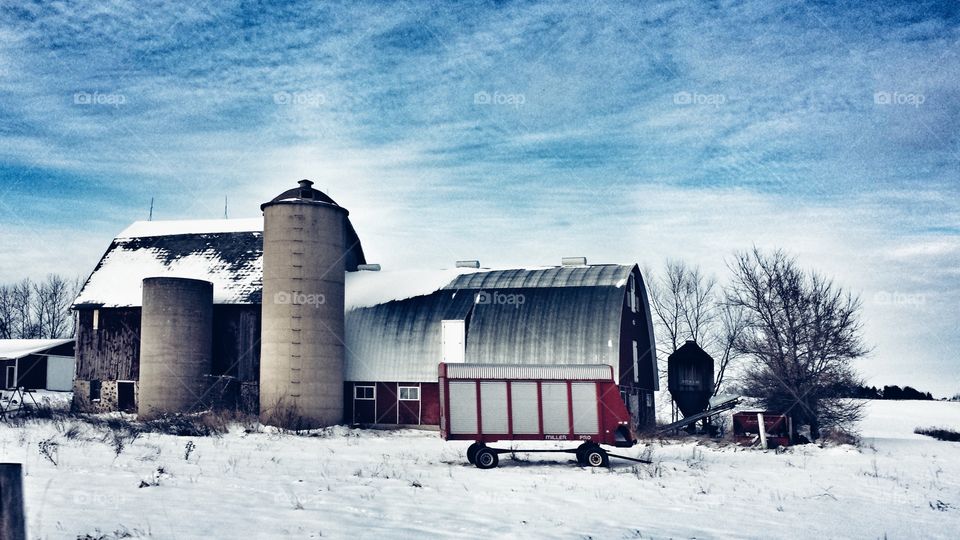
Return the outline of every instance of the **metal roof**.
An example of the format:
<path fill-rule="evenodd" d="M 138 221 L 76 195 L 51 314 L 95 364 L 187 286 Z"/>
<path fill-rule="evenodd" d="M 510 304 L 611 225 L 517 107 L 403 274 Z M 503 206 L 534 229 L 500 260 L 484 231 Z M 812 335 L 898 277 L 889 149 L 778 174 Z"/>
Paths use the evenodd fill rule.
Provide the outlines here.
<path fill-rule="evenodd" d="M 618 369 L 620 334 L 626 291 L 624 285 L 637 266 L 604 265 L 589 267 L 563 267 L 528 270 L 521 269 L 481 272 L 457 276 L 441 290 L 430 294 L 352 310 L 347 313 L 346 326 L 347 357 L 345 379 L 352 381 L 435 381 L 437 365 L 442 359 L 441 326 L 444 319 L 466 320 L 466 362 L 482 364 L 606 364 Z M 477 296 L 482 290 L 485 295 L 479 302 Z"/>
<path fill-rule="evenodd" d="M 461 275 L 443 288 L 450 289 L 493 289 L 579 287 L 590 287 L 603 286 L 622 287 L 626 284 L 633 266 L 611 265 L 601 265 L 566 267 L 552 267 L 533 269 L 519 269 L 499 270 Z"/>
<path fill-rule="evenodd" d="M 0 359 L 5 360 L 17 359 L 34 354 L 39 354 L 62 345 L 72 343 L 73 339 L 4 339 L 0 340 Z"/>

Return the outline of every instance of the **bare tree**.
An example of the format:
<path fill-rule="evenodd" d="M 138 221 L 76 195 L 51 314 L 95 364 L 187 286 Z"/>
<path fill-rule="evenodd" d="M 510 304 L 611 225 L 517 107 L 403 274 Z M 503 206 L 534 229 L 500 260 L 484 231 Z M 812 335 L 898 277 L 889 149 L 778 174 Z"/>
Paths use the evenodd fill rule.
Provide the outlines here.
<path fill-rule="evenodd" d="M 33 293 L 33 289 L 29 279 L 25 279 L 12 286 L 11 304 L 14 316 L 14 338 L 29 339 L 37 337 L 37 327 L 33 315 L 33 307 L 32 303 Z"/>
<path fill-rule="evenodd" d="M 737 344 L 748 327 L 748 319 L 744 311 L 740 308 L 724 303 L 716 308 L 718 313 L 717 317 L 716 336 L 710 348 L 716 352 L 714 356 L 716 361 L 714 387 L 714 396 L 718 395 L 724 387 L 734 361 L 743 356 L 742 352 L 737 348 Z"/>
<path fill-rule="evenodd" d="M 34 312 L 38 329 L 39 337 L 46 338 L 57 338 L 66 337 L 68 330 L 72 336 L 72 318 L 70 307 L 73 298 L 71 287 L 64 278 L 56 274 L 49 274 L 45 281 L 34 284 Z"/>
<path fill-rule="evenodd" d="M 686 340 L 692 340 L 716 359 L 714 393 L 719 393 L 723 387 L 732 361 L 741 355 L 733 345 L 745 327 L 744 318 L 739 309 L 725 305 L 716 278 L 705 275 L 699 267 L 692 267 L 680 260 L 671 260 L 666 263 L 663 275 L 660 279 L 653 279 L 648 287 L 660 339 L 658 343 L 658 353 L 666 357 L 678 349 Z"/>
<path fill-rule="evenodd" d="M 667 356 L 677 350 L 684 339 L 682 335 L 683 311 L 683 291 L 685 287 L 687 269 L 685 264 L 680 261 L 667 261 L 663 277 L 648 280 L 648 292 L 658 328 L 657 336 L 663 336 L 658 341 L 658 352 L 662 355 Z"/>
<path fill-rule="evenodd" d="M 0 286 L 0 339 L 60 338 L 73 336 L 74 330 L 74 318 L 70 308 L 80 286 L 79 280 L 69 281 L 57 274 L 50 274 L 44 281 L 36 283 L 26 279 L 11 285 Z"/>
<path fill-rule="evenodd" d="M 796 426 L 809 423 L 812 437 L 818 438 L 823 427 L 844 427 L 862 416 L 861 405 L 841 398 L 845 389 L 862 383 L 852 367 L 852 361 L 869 353 L 861 338 L 861 325 L 859 321 L 860 301 L 821 275 L 800 269 L 795 260 L 781 251 L 765 253 L 755 248 L 751 251 L 737 254 L 732 264 L 733 282 L 727 293 L 727 304 L 745 313 L 747 326 L 734 347 L 752 359 L 743 372 L 744 389 L 750 394 L 761 399 L 767 408 L 791 415 Z"/>
<path fill-rule="evenodd" d="M 15 320 L 12 300 L 13 296 L 12 288 L 5 285 L 0 285 L 0 339 L 9 339 L 13 338 L 15 328 Z"/>

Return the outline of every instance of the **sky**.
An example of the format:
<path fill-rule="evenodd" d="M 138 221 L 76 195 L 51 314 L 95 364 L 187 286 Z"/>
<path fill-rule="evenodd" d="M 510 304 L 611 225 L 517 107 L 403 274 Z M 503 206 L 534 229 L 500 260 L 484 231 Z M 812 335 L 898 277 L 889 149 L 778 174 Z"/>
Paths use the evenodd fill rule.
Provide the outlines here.
<path fill-rule="evenodd" d="M 205 219 L 229 217 L 255 217 L 262 203 L 306 177 L 348 209 L 370 261 L 393 269 L 449 267 L 457 259 L 480 259 L 485 266 L 558 264 L 562 256 L 586 256 L 591 263 L 637 263 L 656 272 L 668 258 L 683 259 L 724 280 L 732 253 L 755 246 L 786 249 L 805 267 L 821 271 L 863 299 L 864 335 L 873 352 L 857 364 L 870 384 L 909 384 L 941 396 L 960 392 L 960 27 L 958 2 L 648 2 L 313 3 L 295 7 L 283 2 L 0 2 L 0 282 L 51 273 L 88 275 L 115 234 L 153 210 L 154 219 Z"/>

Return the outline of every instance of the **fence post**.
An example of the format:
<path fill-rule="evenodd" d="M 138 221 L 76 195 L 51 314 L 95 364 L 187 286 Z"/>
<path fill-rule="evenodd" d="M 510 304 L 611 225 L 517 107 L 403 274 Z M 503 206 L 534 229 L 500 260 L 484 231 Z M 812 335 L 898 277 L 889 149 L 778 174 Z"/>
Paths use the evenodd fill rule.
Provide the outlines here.
<path fill-rule="evenodd" d="M 0 463 L 0 538 L 7 540 L 26 540 L 26 528 L 24 512 L 22 464 L 17 463 Z"/>
<path fill-rule="evenodd" d="M 757 413 L 758 423 L 758 428 L 761 441 L 761 446 L 765 451 L 768 447 L 767 442 L 767 435 L 765 427 L 765 422 L 763 413 Z"/>

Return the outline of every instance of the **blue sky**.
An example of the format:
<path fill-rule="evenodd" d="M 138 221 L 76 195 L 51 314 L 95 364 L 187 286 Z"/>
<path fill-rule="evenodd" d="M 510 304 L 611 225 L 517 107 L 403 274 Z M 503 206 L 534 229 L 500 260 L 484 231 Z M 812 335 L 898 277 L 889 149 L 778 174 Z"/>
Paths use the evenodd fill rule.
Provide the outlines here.
<path fill-rule="evenodd" d="M 0 30 L 0 280 L 47 272 L 88 273 L 112 237 L 133 220 L 144 219 L 153 196 L 156 219 L 217 218 L 228 195 L 231 218 L 256 216 L 260 204 L 304 176 L 314 180 L 350 211 L 370 259 L 390 268 L 447 266 L 457 258 L 478 258 L 488 265 L 553 264 L 565 255 L 586 255 L 593 262 L 634 262 L 657 269 L 667 257 L 682 257 L 722 277 L 731 252 L 752 246 L 783 247 L 864 297 L 867 338 L 876 349 L 860 366 L 873 384 L 912 384 L 944 395 L 960 391 L 960 128 L 960 8 L 957 3 L 662 2 L 635 6 L 605 2 L 519 3 L 326 3 L 294 7 L 266 2 L 168 4 L 125 2 L 35 4 L 2 0 Z"/>

